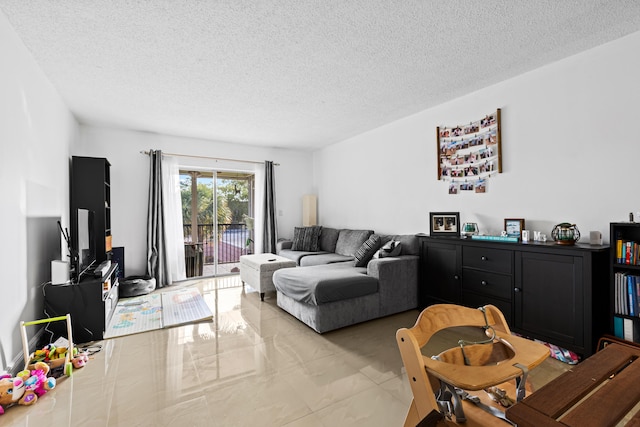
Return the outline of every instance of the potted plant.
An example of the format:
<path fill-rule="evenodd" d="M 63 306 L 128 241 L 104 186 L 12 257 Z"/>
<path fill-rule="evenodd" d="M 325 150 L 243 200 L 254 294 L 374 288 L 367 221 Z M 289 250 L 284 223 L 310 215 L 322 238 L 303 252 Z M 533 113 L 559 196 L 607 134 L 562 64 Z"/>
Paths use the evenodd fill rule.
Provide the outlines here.
<path fill-rule="evenodd" d="M 243 218 L 245 222 L 248 235 L 245 242 L 245 250 L 246 254 L 251 254 L 252 252 L 252 245 L 255 241 L 251 238 L 254 227 L 254 218 L 243 214 Z"/>

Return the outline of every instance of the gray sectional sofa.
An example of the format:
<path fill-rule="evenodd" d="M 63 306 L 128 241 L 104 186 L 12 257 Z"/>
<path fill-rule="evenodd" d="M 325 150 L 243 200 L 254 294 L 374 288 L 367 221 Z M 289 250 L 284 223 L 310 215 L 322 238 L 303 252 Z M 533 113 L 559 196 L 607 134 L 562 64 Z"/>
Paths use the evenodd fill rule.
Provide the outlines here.
<path fill-rule="evenodd" d="M 278 306 L 318 332 L 322 333 L 354 324 L 417 308 L 418 304 L 418 281 L 419 259 L 418 238 L 414 235 L 379 235 L 370 230 L 337 229 L 326 227 L 316 227 L 310 234 L 310 228 L 296 228 L 296 234 L 303 229 L 311 239 L 297 239 L 278 242 L 278 255 L 294 260 L 299 267 L 277 270 L 272 277 L 276 288 Z M 301 240 L 305 243 L 304 247 L 300 247 Z"/>

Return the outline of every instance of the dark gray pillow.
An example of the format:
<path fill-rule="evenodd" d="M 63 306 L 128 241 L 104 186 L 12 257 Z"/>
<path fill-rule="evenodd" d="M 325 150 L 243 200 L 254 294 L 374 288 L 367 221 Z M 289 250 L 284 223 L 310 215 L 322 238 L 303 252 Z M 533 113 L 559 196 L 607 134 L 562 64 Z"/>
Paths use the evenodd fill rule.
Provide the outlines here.
<path fill-rule="evenodd" d="M 354 267 L 365 267 L 369 261 L 373 256 L 380 246 L 380 237 L 377 235 L 372 235 L 364 242 L 356 252 L 354 256 Z"/>
<path fill-rule="evenodd" d="M 391 240 L 386 243 L 374 254 L 373 258 L 379 258 L 392 257 L 399 256 L 401 252 L 401 241 Z"/>
<path fill-rule="evenodd" d="M 419 255 L 419 238 L 415 235 L 396 235 L 392 240 L 398 241 L 402 243 L 402 249 L 400 255 Z"/>
<path fill-rule="evenodd" d="M 294 236 L 291 249 L 297 251 L 315 252 L 319 251 L 319 238 L 322 228 L 321 226 L 312 226 L 308 227 L 294 227 Z"/>
<path fill-rule="evenodd" d="M 319 247 L 320 251 L 324 251 L 332 253 L 335 253 L 337 241 L 339 236 L 339 230 L 333 228 L 327 227 L 323 227 L 319 240 Z"/>
<path fill-rule="evenodd" d="M 339 232 L 339 236 L 336 244 L 335 253 L 347 256 L 354 256 L 356 252 L 367 239 L 373 234 L 374 234 L 372 230 L 361 230 L 341 229 Z"/>

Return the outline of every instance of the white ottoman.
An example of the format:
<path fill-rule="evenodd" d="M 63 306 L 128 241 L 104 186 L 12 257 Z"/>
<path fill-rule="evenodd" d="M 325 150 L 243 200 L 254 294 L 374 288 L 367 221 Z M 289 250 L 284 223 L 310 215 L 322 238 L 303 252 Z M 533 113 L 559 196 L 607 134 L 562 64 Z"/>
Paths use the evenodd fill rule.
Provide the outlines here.
<path fill-rule="evenodd" d="M 261 300 L 264 301 L 264 296 L 266 291 L 275 291 L 275 287 L 272 280 L 273 273 L 280 268 L 285 268 L 296 267 L 296 262 L 287 258 L 276 255 L 270 253 L 262 254 L 244 255 L 240 256 L 240 276 L 242 281 L 258 291 L 260 295 Z"/>

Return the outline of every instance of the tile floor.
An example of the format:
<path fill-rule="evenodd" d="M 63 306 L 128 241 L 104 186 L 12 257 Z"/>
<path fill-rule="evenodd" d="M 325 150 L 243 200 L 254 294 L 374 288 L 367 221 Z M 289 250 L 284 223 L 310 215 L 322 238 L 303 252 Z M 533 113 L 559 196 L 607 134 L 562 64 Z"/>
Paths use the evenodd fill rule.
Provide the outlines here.
<path fill-rule="evenodd" d="M 85 368 L 75 371 L 73 376 L 60 378 L 57 387 L 31 406 L 10 407 L 0 419 L 2 426 L 271 426 L 305 427 L 336 426 L 401 426 L 411 399 L 410 390 L 395 341 L 397 328 L 413 326 L 419 311 L 411 311 L 320 335 L 277 307 L 274 294 L 267 294 L 263 304 L 256 292 L 242 286 L 238 275 L 201 280 L 196 283 L 214 313 L 213 321 L 123 337 L 98 342 L 102 347 Z M 549 358 L 531 374 L 534 387 L 539 387 L 570 367 Z M 193 281 L 179 286 L 195 285 Z"/>

